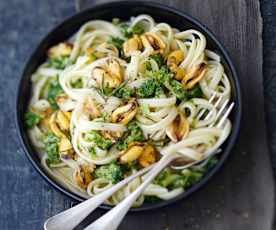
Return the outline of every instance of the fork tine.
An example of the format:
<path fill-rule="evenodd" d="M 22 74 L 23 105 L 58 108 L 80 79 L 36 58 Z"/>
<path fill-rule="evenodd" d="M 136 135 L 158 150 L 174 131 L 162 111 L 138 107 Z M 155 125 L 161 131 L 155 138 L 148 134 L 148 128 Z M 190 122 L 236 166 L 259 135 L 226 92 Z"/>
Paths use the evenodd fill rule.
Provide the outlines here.
<path fill-rule="evenodd" d="M 216 116 L 216 119 L 220 116 L 226 107 L 230 100 L 229 99 L 225 100 L 225 101 L 218 112 Z"/>
<path fill-rule="evenodd" d="M 230 100 L 229 99 L 225 100 L 225 101 L 217 113 L 214 120 L 209 126 L 209 127 L 213 127 L 215 123 L 216 123 L 218 119 L 222 114 L 222 113 L 225 109 Z"/>
<path fill-rule="evenodd" d="M 223 98 L 223 97 L 220 96 L 216 102 L 215 101 L 214 107 L 217 108 L 218 107 L 220 103 Z M 207 115 L 204 120 L 205 120 L 209 119 L 212 114 L 212 111 L 210 111 Z"/>
<path fill-rule="evenodd" d="M 223 98 L 221 95 L 216 102 L 214 106 L 217 107 L 218 107 L 220 103 Z"/>
<path fill-rule="evenodd" d="M 224 123 L 225 121 L 228 117 L 234 106 L 234 102 L 232 102 L 225 113 L 224 114 L 218 123 L 216 127 L 218 128 L 222 128 L 221 127 Z"/>
<path fill-rule="evenodd" d="M 206 109 L 202 109 L 204 110 L 201 110 L 199 114 L 197 115 L 196 120 L 199 120 L 206 111 Z M 213 93 L 213 94 L 208 101 L 208 102 L 213 103 L 211 102 L 215 99 L 216 93 Z"/>

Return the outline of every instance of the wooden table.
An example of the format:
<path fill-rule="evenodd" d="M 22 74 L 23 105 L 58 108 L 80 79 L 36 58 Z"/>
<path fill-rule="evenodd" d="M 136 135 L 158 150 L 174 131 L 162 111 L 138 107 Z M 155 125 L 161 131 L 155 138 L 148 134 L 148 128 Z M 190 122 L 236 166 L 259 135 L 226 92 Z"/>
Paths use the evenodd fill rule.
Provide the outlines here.
<path fill-rule="evenodd" d="M 0 65 L 1 69 L 0 84 L 0 103 L 2 110 L 0 114 L 0 142 L 1 146 L 0 155 L 0 195 L 0 229 L 7 230 L 41 229 L 43 221 L 48 217 L 72 206 L 74 201 L 57 192 L 45 182 L 41 178 L 30 165 L 26 158 L 18 141 L 13 114 L 14 108 L 15 89 L 26 61 L 33 49 L 51 28 L 67 17 L 75 13 L 74 2 L 66 0 L 50 0 L 46 1 L 24 0 L 11 0 L 7 1 L 0 1 Z M 189 209 L 195 210 L 199 204 L 184 203 L 176 204 L 167 208 L 159 210 L 154 214 L 150 212 L 128 215 L 124 229 L 167 229 L 173 230 L 178 229 L 206 229 L 204 225 L 198 219 L 213 221 L 213 226 L 207 230 L 218 230 L 231 229 L 231 226 L 223 226 L 227 221 L 228 216 L 243 224 L 244 228 L 252 221 L 257 223 L 259 219 L 253 220 L 245 208 L 250 207 L 250 202 L 244 206 L 242 200 L 240 207 L 233 208 L 229 201 L 216 196 L 225 192 L 225 188 L 218 186 L 214 196 L 205 198 L 214 200 L 212 207 L 204 210 L 198 210 L 197 216 L 189 214 Z M 264 79 L 267 119 L 269 126 L 269 139 L 271 144 L 272 156 L 276 156 L 276 125 L 272 118 L 276 115 L 276 64 L 276 1 L 263 0 L 261 9 L 264 17 Z M 220 175 L 216 176 L 209 186 L 194 195 L 196 201 L 198 197 L 204 197 L 204 193 L 208 191 L 224 178 L 229 181 L 228 186 L 237 186 L 246 175 L 246 171 L 240 171 L 245 174 L 233 181 L 229 180 L 230 176 L 224 174 L 232 168 L 233 156 Z M 269 230 L 271 219 L 267 218 L 265 225 L 258 229 Z M 238 4 L 245 4 L 250 8 L 252 1 L 236 0 Z M 221 207 L 229 205 L 229 213 L 220 213 Z M 201 12 L 205 10 L 212 10 L 212 6 L 203 10 L 199 4 L 197 9 L 192 9 L 196 12 Z M 213 24 L 207 17 L 200 18 L 209 25 Z M 227 34 L 219 34 L 218 38 L 223 40 Z M 230 0 L 219 2 L 226 5 Z M 269 215 L 266 210 L 262 210 L 264 215 Z M 104 212 L 98 211 L 96 217 Z M 236 14 L 242 14 L 237 8 Z M 252 200 L 260 198 L 251 196 Z M 222 22 L 217 25 L 224 26 Z M 174 0 L 169 2 L 174 5 Z M 215 18 L 216 12 L 212 12 Z M 271 196 L 271 190 L 267 193 Z M 177 220 L 173 216 L 178 216 Z M 276 166 L 276 157 L 274 161 Z M 248 157 L 245 153 L 244 157 Z"/>

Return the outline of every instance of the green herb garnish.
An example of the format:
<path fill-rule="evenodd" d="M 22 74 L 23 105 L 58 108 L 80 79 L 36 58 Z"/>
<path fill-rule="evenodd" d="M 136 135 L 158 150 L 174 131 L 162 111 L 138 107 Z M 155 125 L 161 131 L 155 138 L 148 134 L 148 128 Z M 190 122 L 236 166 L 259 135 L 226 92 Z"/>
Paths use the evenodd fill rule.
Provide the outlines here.
<path fill-rule="evenodd" d="M 135 26 L 131 27 L 127 24 L 125 23 L 123 23 L 119 25 L 119 27 L 123 35 L 127 38 L 131 38 L 134 34 L 141 35 L 141 34 L 145 32 L 144 31 L 143 27 L 137 24 Z"/>
<path fill-rule="evenodd" d="M 88 135 L 88 138 L 86 138 L 90 141 L 93 141 L 95 144 L 96 145 L 100 148 L 104 150 L 105 150 L 109 149 L 112 145 L 113 144 L 111 140 L 110 139 L 106 139 L 96 131 L 92 130 L 94 131 L 90 131 Z"/>
<path fill-rule="evenodd" d="M 159 54 L 153 54 L 155 55 L 151 55 L 150 58 L 154 60 L 154 62 L 155 60 L 158 65 L 160 67 L 164 65 L 164 61 L 161 55 Z"/>
<path fill-rule="evenodd" d="M 182 101 L 186 101 L 192 98 L 198 97 L 202 97 L 202 92 L 198 84 L 192 89 L 190 90 L 185 90 L 181 83 L 173 78 L 173 73 L 166 67 L 168 66 L 162 65 L 158 71 L 147 71 L 146 73 L 150 79 L 143 84 L 138 90 L 138 96 L 142 98 L 155 97 L 157 97 L 164 93 L 164 89 L 165 89 L 169 90 L 172 94 L 176 96 L 176 98 Z"/>
<path fill-rule="evenodd" d="M 58 106 L 56 102 L 56 97 L 62 93 L 63 93 L 63 90 L 60 85 L 58 81 L 59 80 L 55 80 L 51 82 L 50 83 L 48 91 L 47 99 L 49 102 L 52 108 L 52 109 L 57 110 L 58 108 Z"/>
<path fill-rule="evenodd" d="M 112 37 L 112 35 L 108 41 L 111 45 L 112 43 L 120 52 L 122 49 L 122 48 L 124 41 L 123 39 L 116 37 Z"/>
<path fill-rule="evenodd" d="M 136 141 L 140 141 L 140 142 L 145 140 L 142 130 L 137 124 L 134 120 L 127 125 L 127 130 L 124 134 L 121 140 L 118 141 L 116 145 L 116 148 L 121 151 L 127 149 L 129 144 L 132 142 Z"/>
<path fill-rule="evenodd" d="M 146 98 L 159 97 L 161 92 L 162 92 L 161 84 L 155 79 L 149 79 L 141 85 L 141 87 L 137 89 L 137 96 L 141 98 Z"/>
<path fill-rule="evenodd" d="M 156 178 L 153 183 L 160 185 L 160 186 L 168 188 L 169 190 L 178 188 L 182 188 L 186 189 L 190 187 L 200 181 L 205 174 L 207 172 L 217 164 L 218 159 L 214 156 L 210 158 L 209 157 L 208 161 L 202 168 L 198 169 L 192 169 L 194 168 L 182 170 L 182 173 L 177 172 L 169 168 L 167 168 L 160 173 Z"/>
<path fill-rule="evenodd" d="M 51 67 L 57 69 L 64 70 L 67 65 L 69 61 L 69 57 L 67 56 L 60 56 L 62 57 L 58 57 L 49 59 L 49 63 L 48 61 L 49 67 Z"/>
<path fill-rule="evenodd" d="M 47 154 L 47 159 L 48 163 L 53 164 L 55 164 L 60 163 L 59 146 L 58 148 L 59 142 L 59 138 L 54 135 L 55 134 L 50 133 L 45 136 L 43 141 L 45 146 L 44 148 Z"/>
<path fill-rule="evenodd" d="M 30 112 L 26 112 L 24 117 L 25 127 L 26 125 L 27 129 L 31 129 L 32 128 L 39 123 L 42 119 L 43 118 L 39 115 L 33 112 L 29 111 Z"/>
<path fill-rule="evenodd" d="M 125 100 L 127 100 L 134 95 L 134 90 L 127 86 L 128 81 L 129 80 L 125 81 L 112 92 L 112 95 L 116 97 L 121 98 Z"/>
<path fill-rule="evenodd" d="M 122 166 L 115 162 L 109 163 L 111 164 L 101 166 L 95 169 L 94 176 L 97 178 L 102 178 L 106 179 L 110 181 L 114 184 L 118 183 L 120 181 L 124 178 L 124 169 Z"/>

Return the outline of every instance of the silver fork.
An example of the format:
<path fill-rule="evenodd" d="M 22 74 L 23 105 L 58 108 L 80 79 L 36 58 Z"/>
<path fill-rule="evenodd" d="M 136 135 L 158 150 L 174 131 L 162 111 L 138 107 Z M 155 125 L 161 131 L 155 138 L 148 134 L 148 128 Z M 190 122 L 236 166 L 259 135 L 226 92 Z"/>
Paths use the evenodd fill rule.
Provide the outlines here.
<path fill-rule="evenodd" d="M 180 157 L 178 154 L 168 154 L 163 156 L 160 160 L 151 170 L 146 176 L 144 181 L 132 194 L 127 197 L 119 204 L 104 215 L 95 221 L 85 228 L 85 230 L 116 230 L 124 217 L 132 205 L 138 198 L 141 194 L 157 175 L 174 160 Z M 226 104 L 225 102 L 218 112 L 221 116 L 221 119 L 217 115 L 213 125 L 216 124 L 216 127 L 221 128 L 224 123 L 225 122 L 234 106 L 234 102 L 232 102 L 226 110 L 226 107 L 229 102 L 229 99 Z M 207 158 L 196 161 L 186 165 L 187 166 L 182 168 L 188 168 L 205 160 Z M 214 105 L 219 106 L 219 102 Z M 210 155 L 207 156 L 210 157 Z M 217 99 L 220 100 L 222 99 Z"/>
<path fill-rule="evenodd" d="M 156 176 L 167 166 L 173 161 L 180 156 L 176 154 L 170 154 L 168 155 L 164 155 L 159 162 L 149 167 L 139 171 L 110 188 L 103 192 L 79 204 L 48 219 L 44 224 L 44 230 L 70 230 L 77 226 L 78 224 L 101 204 L 106 200 L 114 193 L 135 178 L 144 174 L 150 170 L 150 172 L 146 176 L 144 182 L 130 195 L 115 207 L 100 218 L 84 229 L 89 230 L 115 230 L 119 225 L 133 203 L 141 194 Z M 234 104 L 233 101 L 226 110 L 227 104 L 221 107 L 218 113 L 222 117 L 217 116 L 213 124 L 217 123 L 216 127 L 221 128 L 233 108 Z M 192 162 L 181 169 L 188 168 L 201 162 L 207 159 L 201 159 L 201 160 Z M 213 95 L 208 102 L 213 102 L 214 98 Z M 217 107 L 219 103 L 215 103 L 214 107 Z M 225 112 L 222 116 L 223 110 Z M 201 116 L 206 112 L 204 111 Z M 216 150 L 215 152 L 212 154 L 216 154 Z"/>
<path fill-rule="evenodd" d="M 103 192 L 95 196 L 90 198 L 83 202 L 54 216 L 47 219 L 44 224 L 44 230 L 71 230 L 75 227 L 85 218 L 100 205 L 110 197 L 114 193 L 127 184 L 137 177 L 142 175 L 151 169 L 154 165 L 154 164 L 150 166 L 139 171 L 120 182 Z"/>

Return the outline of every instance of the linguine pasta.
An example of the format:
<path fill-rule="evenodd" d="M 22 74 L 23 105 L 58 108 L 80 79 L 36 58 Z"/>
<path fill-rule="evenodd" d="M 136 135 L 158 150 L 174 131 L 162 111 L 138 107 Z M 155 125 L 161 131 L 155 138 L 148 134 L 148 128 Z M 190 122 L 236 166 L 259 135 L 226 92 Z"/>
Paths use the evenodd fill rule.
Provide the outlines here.
<path fill-rule="evenodd" d="M 208 170 L 216 164 L 217 156 L 212 155 L 228 137 L 231 130 L 231 123 L 228 119 L 222 128 L 216 128 L 214 124 L 216 120 L 218 110 L 231 95 L 231 87 L 220 60 L 220 56 L 206 48 L 206 39 L 202 33 L 193 29 L 181 31 L 165 23 L 156 23 L 150 15 L 139 15 L 126 22 L 115 19 L 111 22 L 96 20 L 86 22 L 70 40 L 49 48 L 47 61 L 41 65 L 32 76 L 32 95 L 28 110 L 25 115 L 25 121 L 29 137 L 38 154 L 47 173 L 59 183 L 80 196 L 87 198 L 100 193 L 138 170 L 156 162 L 165 154 L 177 153 L 183 157 L 165 169 L 147 188 L 134 205 L 139 206 L 146 202 L 170 199 L 180 194 L 200 180 Z M 107 204 L 116 205 L 142 183 L 144 177 L 138 177 L 107 200 Z M 182 169 L 186 164 L 208 157 L 203 162 L 188 169 Z M 214 102 L 210 102 L 210 97 L 214 97 Z"/>

